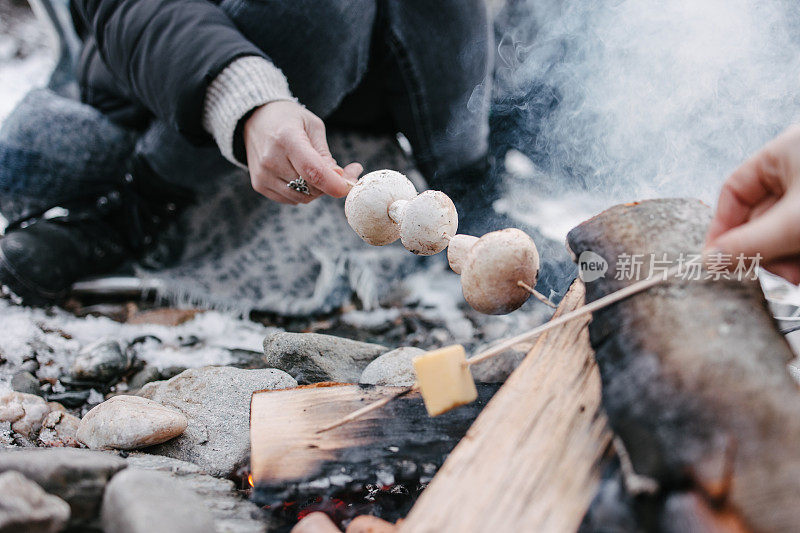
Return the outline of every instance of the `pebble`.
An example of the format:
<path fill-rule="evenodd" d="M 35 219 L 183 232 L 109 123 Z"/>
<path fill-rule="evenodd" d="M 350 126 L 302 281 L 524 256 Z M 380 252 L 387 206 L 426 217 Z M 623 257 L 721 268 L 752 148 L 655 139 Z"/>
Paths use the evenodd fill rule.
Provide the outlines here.
<path fill-rule="evenodd" d="M 139 394 L 144 397 L 179 410 L 190 420 L 185 432 L 179 437 L 148 449 L 149 453 L 167 456 L 195 463 L 209 474 L 221 477 L 230 477 L 249 460 L 250 444 L 249 431 L 250 399 L 254 391 L 266 389 L 283 389 L 297 386 L 297 382 L 285 372 L 273 369 L 245 370 L 229 367 L 205 367 L 188 370 L 166 381 L 153 382 L 144 386 Z"/>
<path fill-rule="evenodd" d="M 131 390 L 137 390 L 144 386 L 145 384 L 162 379 L 160 372 L 155 366 L 147 365 L 146 366 L 131 376 L 128 380 L 128 385 Z"/>
<path fill-rule="evenodd" d="M 130 367 L 130 361 L 117 340 L 103 338 L 92 343 L 83 348 L 76 357 L 71 368 L 72 377 L 79 380 L 109 382 L 117 378 Z"/>
<path fill-rule="evenodd" d="M 78 440 L 92 449 L 115 449 L 130 450 L 162 443 L 183 433 L 188 424 L 188 420 L 181 412 L 151 400 L 137 396 L 115 396 L 91 409 L 80 422 L 77 433 Z"/>
<path fill-rule="evenodd" d="M 40 395 L 41 391 L 39 381 L 34 375 L 26 371 L 16 373 L 11 379 L 11 386 L 14 391 L 35 395 Z"/>
<path fill-rule="evenodd" d="M 361 342 L 335 336 L 311 333 L 295 333 L 279 332 L 266 337 L 263 344 L 266 362 L 269 367 L 277 368 L 290 374 L 300 383 L 314 383 L 328 381 L 347 383 L 357 383 L 365 367 L 380 355 L 389 351 L 385 346 Z"/>
<path fill-rule="evenodd" d="M 62 530 L 70 517 L 70 508 L 68 504 L 58 497 L 47 494 L 39 485 L 29 480 L 21 473 L 14 471 L 8 471 L 0 475 L 0 533 L 55 533 Z"/>
<path fill-rule="evenodd" d="M 471 367 L 471 371 L 475 381 L 487 383 L 501 383 L 505 381 L 523 360 L 532 348 L 533 344 L 529 343 L 520 343 L 496 356 L 476 364 Z M 475 351 L 476 354 L 492 345 L 481 348 Z"/>
<path fill-rule="evenodd" d="M 65 406 L 72 408 L 76 408 L 81 406 L 87 402 L 91 394 L 91 390 L 81 390 L 79 391 L 67 391 L 55 393 L 50 393 L 46 394 L 46 399 L 50 402 L 57 402 Z"/>
<path fill-rule="evenodd" d="M 249 500 L 242 498 L 234 483 L 227 479 L 219 479 L 206 474 L 195 464 L 167 457 L 138 452 L 130 452 L 126 460 L 129 469 L 146 470 L 154 470 L 166 473 L 199 496 L 213 517 L 217 532 L 251 533 L 265 533 L 267 526 L 263 511 Z"/>
<path fill-rule="evenodd" d="M 10 422 L 12 430 L 26 439 L 33 440 L 40 429 L 42 421 L 50 409 L 44 399 L 35 395 L 18 392 L 11 392 L 0 397 L 0 422 Z"/>
<path fill-rule="evenodd" d="M 79 418 L 68 413 L 58 410 L 51 410 L 42 423 L 42 427 L 37 440 L 38 445 L 44 447 L 80 447 L 80 443 L 77 439 L 77 432 L 80 422 Z"/>
<path fill-rule="evenodd" d="M 107 486 L 104 494 L 101 517 L 104 533 L 215 533 L 213 518 L 200 498 L 168 474 L 162 472 L 132 469 L 128 469 L 116 475 Z"/>
<path fill-rule="evenodd" d="M 11 471 L 19 471 L 26 478 L 38 484 L 47 492 L 65 500 L 70 506 L 71 510 L 70 525 L 81 524 L 95 519 L 98 515 L 104 488 L 108 480 L 117 472 L 127 466 L 124 460 L 106 453 L 83 449 L 69 448 L 18 448 L 0 452 L 0 473 Z"/>
<path fill-rule="evenodd" d="M 358 383 L 364 384 L 390 386 L 412 386 L 417 379 L 412 364 L 412 359 L 426 352 L 422 349 L 413 347 L 401 347 L 380 356 L 369 364 L 362 373 Z"/>

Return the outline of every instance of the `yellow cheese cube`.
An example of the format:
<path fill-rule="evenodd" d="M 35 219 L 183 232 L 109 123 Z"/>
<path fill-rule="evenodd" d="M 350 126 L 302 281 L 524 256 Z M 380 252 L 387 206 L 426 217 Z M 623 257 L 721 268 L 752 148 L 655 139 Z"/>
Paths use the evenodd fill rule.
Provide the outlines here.
<path fill-rule="evenodd" d="M 424 402 L 429 415 L 435 417 L 454 408 L 474 401 L 477 397 L 477 390 L 469 368 L 466 364 L 466 355 L 462 345 L 453 345 L 436 350 L 428 352 L 413 359 L 413 365 Z"/>

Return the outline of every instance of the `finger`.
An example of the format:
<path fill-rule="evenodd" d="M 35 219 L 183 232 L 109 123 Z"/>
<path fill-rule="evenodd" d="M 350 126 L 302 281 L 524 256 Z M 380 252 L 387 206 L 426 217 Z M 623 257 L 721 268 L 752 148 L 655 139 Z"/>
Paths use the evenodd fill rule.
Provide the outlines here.
<path fill-rule="evenodd" d="M 274 201 L 285 204 L 296 205 L 297 201 L 292 197 L 281 190 L 281 185 L 282 181 L 270 173 L 263 173 L 251 178 L 251 183 L 254 190 L 260 194 Z"/>
<path fill-rule="evenodd" d="M 708 248 L 735 255 L 742 254 L 746 257 L 754 257 L 759 253 L 764 261 L 771 261 L 780 257 L 800 253 L 800 217 L 795 206 L 800 199 L 796 194 L 785 196 L 760 217 L 753 219 L 722 234 L 708 244 Z"/>
<path fill-rule="evenodd" d="M 320 190 L 308 184 L 309 193 L 308 195 L 292 190 L 287 185 L 299 176 L 292 165 L 286 157 L 282 157 L 274 163 L 274 174 L 279 177 L 280 180 L 284 182 L 284 186 L 290 191 L 302 197 L 298 199 L 303 203 L 307 203 L 317 198 L 323 194 Z M 293 195 L 294 199 L 299 197 Z"/>
<path fill-rule="evenodd" d="M 283 194 L 291 198 L 298 203 L 307 204 L 317 198 L 321 193 L 315 194 L 317 195 L 312 194 L 310 186 L 308 193 L 301 192 L 290 187 L 290 182 L 298 177 L 296 175 L 288 178 L 282 177 L 278 180 L 281 182 L 277 186 Z"/>
<path fill-rule="evenodd" d="M 747 220 L 752 220 L 757 218 L 761 216 L 772 208 L 780 199 L 779 197 L 775 196 L 769 196 L 752 208 L 749 219 Z"/>
<path fill-rule="evenodd" d="M 356 184 L 359 177 L 363 171 L 363 166 L 358 163 L 351 163 L 344 168 L 342 172 L 342 177 L 351 184 L 351 186 Z"/>
<path fill-rule="evenodd" d="M 744 223 L 751 218 L 753 208 L 769 196 L 781 196 L 775 193 L 775 182 L 773 178 L 774 166 L 768 162 L 773 159 L 762 150 L 739 167 L 723 184 L 718 201 L 715 215 L 709 227 L 706 241 L 710 242 L 725 232 Z"/>
<path fill-rule="evenodd" d="M 333 170 L 333 165 L 321 155 L 317 151 L 309 142 L 301 140 L 290 147 L 288 151 L 289 160 L 297 173 L 302 177 L 312 186 L 334 197 L 343 197 L 349 192 L 350 187 L 346 180 Z"/>
<path fill-rule="evenodd" d="M 332 164 L 335 171 L 347 181 L 349 182 L 351 187 L 356 183 L 358 178 L 363 171 L 363 167 L 357 163 L 352 163 L 348 165 L 343 169 L 341 168 L 331 154 L 327 140 L 324 122 L 320 121 L 307 125 L 307 131 L 311 144 L 314 148 L 324 159 Z"/>
<path fill-rule="evenodd" d="M 317 199 L 324 194 L 324 193 L 307 182 L 306 183 L 306 187 L 308 187 L 308 194 L 302 193 L 289 187 L 289 183 L 298 178 L 297 172 L 287 158 L 284 158 L 284 162 L 278 175 L 280 176 L 284 186 L 288 190 L 303 198 L 296 197 L 305 204 Z"/>
<path fill-rule="evenodd" d="M 306 121 L 306 131 L 310 142 L 313 148 L 333 167 L 339 167 L 332 155 L 327 140 L 326 129 L 323 121 L 315 116 Z"/>
<path fill-rule="evenodd" d="M 800 255 L 795 255 L 795 256 L 784 258 L 767 263 L 763 267 L 770 272 L 783 278 L 796 285 L 800 283 Z"/>

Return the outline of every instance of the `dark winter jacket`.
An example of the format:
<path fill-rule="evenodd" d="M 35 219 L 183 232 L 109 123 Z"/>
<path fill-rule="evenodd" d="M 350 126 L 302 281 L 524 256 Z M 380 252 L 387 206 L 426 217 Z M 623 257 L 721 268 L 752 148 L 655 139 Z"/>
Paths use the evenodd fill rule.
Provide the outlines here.
<path fill-rule="evenodd" d="M 84 44 L 77 70 L 82 100 L 102 111 L 116 122 L 134 128 L 143 128 L 155 116 L 167 122 L 189 139 L 197 142 L 210 139 L 202 125 L 202 111 L 206 86 L 234 59 L 248 55 L 267 57 L 240 33 L 222 10 L 213 2 L 206 0 L 72 0 L 73 19 Z"/>

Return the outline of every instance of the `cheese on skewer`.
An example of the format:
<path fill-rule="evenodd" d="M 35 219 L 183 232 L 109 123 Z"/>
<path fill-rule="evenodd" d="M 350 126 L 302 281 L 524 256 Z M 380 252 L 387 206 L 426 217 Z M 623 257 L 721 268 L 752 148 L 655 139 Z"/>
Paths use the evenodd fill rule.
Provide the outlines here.
<path fill-rule="evenodd" d="M 467 362 L 464 348 L 460 345 L 452 345 L 420 355 L 413 360 L 413 365 L 417 378 L 417 384 L 420 389 L 425 406 L 430 416 L 437 416 L 456 407 L 470 403 L 477 398 L 477 390 Z"/>

